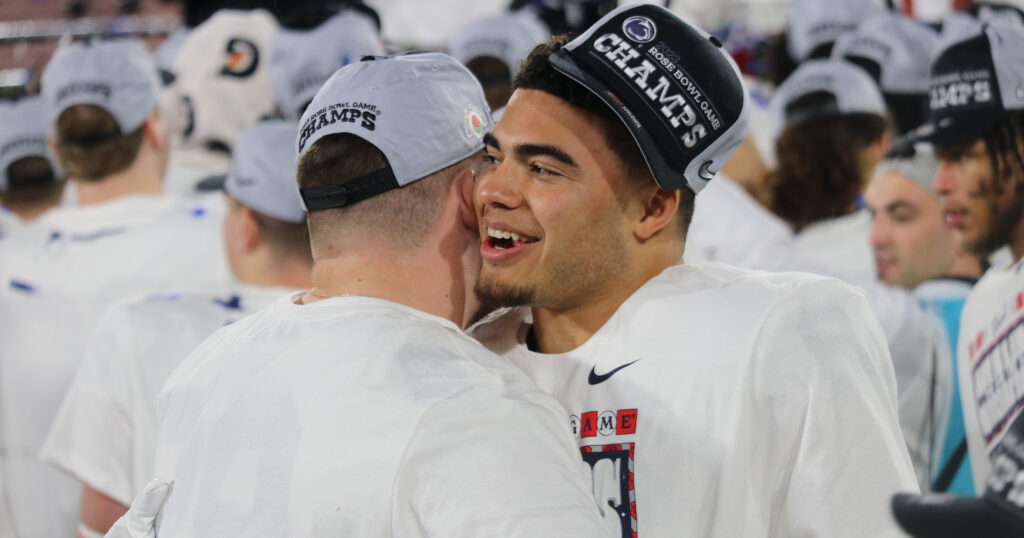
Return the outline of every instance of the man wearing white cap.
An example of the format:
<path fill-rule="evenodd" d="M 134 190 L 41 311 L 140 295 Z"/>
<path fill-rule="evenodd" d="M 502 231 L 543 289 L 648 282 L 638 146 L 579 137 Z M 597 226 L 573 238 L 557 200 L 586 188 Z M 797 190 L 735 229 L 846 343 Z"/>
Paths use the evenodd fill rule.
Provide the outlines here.
<path fill-rule="evenodd" d="M 530 9 L 489 16 L 470 21 L 456 32 L 449 45 L 451 55 L 465 65 L 480 81 L 492 112 L 504 107 L 512 93 L 512 78 L 533 48 L 549 37 L 548 30 Z"/>
<path fill-rule="evenodd" d="M 48 118 L 42 100 L 37 97 L 25 97 L 13 102 L 0 102 L 0 239 L 4 236 L 5 229 L 13 228 L 17 223 L 32 221 L 60 203 L 65 184 L 63 173 L 52 150 L 47 147 Z"/>
<path fill-rule="evenodd" d="M 216 222 L 185 202 L 160 195 L 161 178 L 167 162 L 168 146 L 163 117 L 157 106 L 155 66 L 143 45 L 131 40 L 74 44 L 57 50 L 42 76 L 42 92 L 51 115 L 53 141 L 63 169 L 77 187 L 80 206 L 55 208 L 20 233 L 18 255 L 4 257 L 5 273 L 0 292 L 0 318 L 5 331 L 0 340 L 0 426 L 2 430 L 4 488 L 19 537 L 73 536 L 78 520 L 80 484 L 38 460 L 38 453 L 83 351 L 89 331 L 104 308 L 125 295 L 146 291 L 164 291 L 194 284 L 222 282 L 228 277 Z"/>
<path fill-rule="evenodd" d="M 968 293 L 982 272 L 979 259 L 965 251 L 954 231 L 945 221 L 940 202 L 932 187 L 932 181 L 938 170 L 938 163 L 928 146 L 898 148 L 880 162 L 864 196 L 866 207 L 872 217 L 869 241 L 875 253 L 875 261 L 879 277 L 884 282 L 910 290 L 941 319 L 950 345 L 938 347 L 932 360 L 949 362 L 952 381 L 950 397 L 940 393 L 947 389 L 925 372 L 921 381 L 929 386 L 932 413 L 950 416 L 941 443 L 932 443 L 940 452 L 928 459 L 931 463 L 922 478 L 927 478 L 922 488 L 934 486 L 937 491 L 973 495 L 974 487 L 966 454 L 963 416 L 954 361 L 961 311 Z"/>
<path fill-rule="evenodd" d="M 885 509 L 888 493 L 917 486 L 897 421 L 895 382 L 882 331 L 864 295 L 839 281 L 807 275 L 754 273 L 720 265 L 680 263 L 695 197 L 746 136 L 748 102 L 737 68 L 716 38 L 682 22 L 660 7 L 646 4 L 615 9 L 576 39 L 556 38 L 536 48 L 520 72 L 505 115 L 486 139 L 490 167 L 481 173 L 475 188 L 483 263 L 477 291 L 486 303 L 532 308 L 497 311 L 477 324 L 473 334 L 514 363 L 565 405 L 606 524 L 621 536 L 781 537 L 798 536 L 899 536 Z"/>
<path fill-rule="evenodd" d="M 274 36 L 270 60 L 270 75 L 278 111 L 283 117 L 298 120 L 320 87 L 336 70 L 365 56 L 384 54 L 384 49 L 372 18 L 357 11 L 349 10 L 334 16 L 308 31 L 282 29 Z"/>
<path fill-rule="evenodd" d="M 844 59 L 863 68 L 878 84 L 894 124 L 896 134 L 904 134 L 918 127 L 926 121 L 928 108 L 928 66 L 937 49 L 939 38 L 935 31 L 921 22 L 895 12 L 881 11 L 863 21 L 852 31 L 838 36 L 831 57 Z"/>
<path fill-rule="evenodd" d="M 98 323 L 42 451 L 42 458 L 84 483 L 80 535 L 102 535 L 122 513 L 151 477 L 157 418 L 157 394 L 174 368 L 211 333 L 257 310 L 291 290 L 309 287 L 312 261 L 305 226 L 305 215 L 295 182 L 295 124 L 267 121 L 242 132 L 237 142 L 232 167 L 222 185 L 229 199 L 223 230 L 229 263 L 238 283 L 213 290 L 186 290 L 174 293 L 143 294 L 120 303 L 107 310 Z"/>
<path fill-rule="evenodd" d="M 159 536 L 438 536 L 453 537 L 602 536 L 596 510 L 561 407 L 513 367 L 462 333 L 460 327 L 473 310 L 466 305 L 480 261 L 470 192 L 481 157 L 483 131 L 491 124 L 482 92 L 472 75 L 451 57 L 437 53 L 414 53 L 384 58 L 368 58 L 343 68 L 324 84 L 302 117 L 297 140 L 299 185 L 307 210 L 314 261 L 312 289 L 283 298 L 261 311 L 218 332 L 193 352 L 169 378 L 163 391 L 154 475 L 174 481 L 157 528 Z"/>

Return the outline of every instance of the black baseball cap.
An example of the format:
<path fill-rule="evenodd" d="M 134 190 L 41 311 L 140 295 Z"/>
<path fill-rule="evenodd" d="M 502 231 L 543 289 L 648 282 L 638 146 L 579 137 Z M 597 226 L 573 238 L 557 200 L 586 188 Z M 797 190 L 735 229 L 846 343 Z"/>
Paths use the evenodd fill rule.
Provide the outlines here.
<path fill-rule="evenodd" d="M 949 44 L 940 51 L 931 65 L 929 87 L 929 122 L 916 131 L 915 138 L 941 145 L 954 145 L 967 143 L 984 135 L 1004 119 L 1009 111 L 1024 109 L 1024 30 L 1010 25 L 983 25 L 977 32 Z"/>
<path fill-rule="evenodd" d="M 588 89 L 609 106 L 625 125 L 636 141 L 655 180 L 662 188 L 673 190 L 685 187 L 699 193 L 748 134 L 749 101 L 737 67 L 718 39 L 687 23 L 660 6 L 644 4 L 620 7 L 608 13 L 581 35 L 550 56 L 549 61 L 554 68 Z"/>
<path fill-rule="evenodd" d="M 892 498 L 892 509 L 896 519 L 903 529 L 916 538 L 947 538 L 960 537 L 983 538 L 1004 538 L 1024 535 L 1024 414 L 1020 414 L 1010 425 L 1003 439 L 991 455 L 992 469 L 989 476 L 984 494 L 980 497 L 963 497 L 945 494 L 928 494 L 924 495 L 898 494 Z"/>

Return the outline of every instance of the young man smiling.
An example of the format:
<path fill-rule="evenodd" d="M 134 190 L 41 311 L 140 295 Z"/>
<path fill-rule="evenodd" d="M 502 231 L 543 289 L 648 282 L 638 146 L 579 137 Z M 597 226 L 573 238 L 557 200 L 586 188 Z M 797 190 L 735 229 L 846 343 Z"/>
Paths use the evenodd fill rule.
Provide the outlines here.
<path fill-rule="evenodd" d="M 965 247 L 978 256 L 989 256 L 1006 246 L 1008 254 L 999 257 L 973 289 L 964 307 L 960 324 L 958 364 L 968 445 L 976 488 L 981 491 L 990 468 L 989 456 L 1003 437 L 1005 429 L 1024 405 L 1024 365 L 1024 174 L 1024 31 L 1016 27 L 991 25 L 946 46 L 936 58 L 931 67 L 931 122 L 921 134 L 935 144 L 940 166 L 933 185 L 942 200 L 947 222 L 961 233 Z"/>
<path fill-rule="evenodd" d="M 751 273 L 719 265 L 693 266 L 680 263 L 695 193 L 709 181 L 746 134 L 746 101 L 736 68 L 716 40 L 653 5 L 617 8 L 572 43 L 558 38 L 537 48 L 521 71 L 505 115 L 485 141 L 491 166 L 478 177 L 475 194 L 481 225 L 483 265 L 476 290 L 484 301 L 501 306 L 531 306 L 531 310 L 498 310 L 477 324 L 473 334 L 518 366 L 566 407 L 606 523 L 625 536 L 897 536 L 897 531 L 885 512 L 888 493 L 917 486 L 896 418 L 894 377 L 883 334 L 864 296 L 836 280 L 803 275 Z"/>

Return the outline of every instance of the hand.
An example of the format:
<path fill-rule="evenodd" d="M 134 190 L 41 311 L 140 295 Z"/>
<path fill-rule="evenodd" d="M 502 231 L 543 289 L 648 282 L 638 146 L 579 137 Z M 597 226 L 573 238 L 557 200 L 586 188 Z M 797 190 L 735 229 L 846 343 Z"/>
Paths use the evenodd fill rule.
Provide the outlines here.
<path fill-rule="evenodd" d="M 128 512 L 115 522 L 105 536 L 107 538 L 156 538 L 156 519 L 172 489 L 173 481 L 157 478 L 148 483 L 144 490 L 134 500 L 129 508 Z"/>

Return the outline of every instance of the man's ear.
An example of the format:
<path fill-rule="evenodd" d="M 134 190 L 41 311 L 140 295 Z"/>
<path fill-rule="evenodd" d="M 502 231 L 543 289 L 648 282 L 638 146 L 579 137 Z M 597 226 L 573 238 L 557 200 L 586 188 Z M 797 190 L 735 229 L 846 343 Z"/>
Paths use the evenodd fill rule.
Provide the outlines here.
<path fill-rule="evenodd" d="M 54 132 L 51 131 L 47 133 L 46 138 L 47 145 L 52 152 L 56 153 L 56 138 Z"/>
<path fill-rule="evenodd" d="M 459 214 L 463 224 L 467 228 L 473 230 L 475 234 L 478 229 L 478 220 L 474 203 L 474 189 L 476 178 L 476 172 L 474 168 L 470 167 L 466 167 L 458 173 L 453 183 L 459 199 Z"/>
<path fill-rule="evenodd" d="M 262 243 L 262 235 L 258 221 L 253 211 L 244 205 L 239 204 L 237 208 L 239 212 L 239 227 L 242 250 L 246 252 L 250 252 L 256 250 Z"/>
<path fill-rule="evenodd" d="M 164 148 L 169 142 L 169 136 L 168 127 L 164 118 L 158 110 L 154 110 L 146 119 L 143 125 L 143 134 L 145 139 L 156 148 Z"/>
<path fill-rule="evenodd" d="M 666 190 L 656 186 L 644 192 L 641 211 L 634 225 L 634 234 L 639 240 L 644 241 L 654 236 L 664 228 L 672 223 L 680 203 L 680 192 L 676 190 Z"/>

